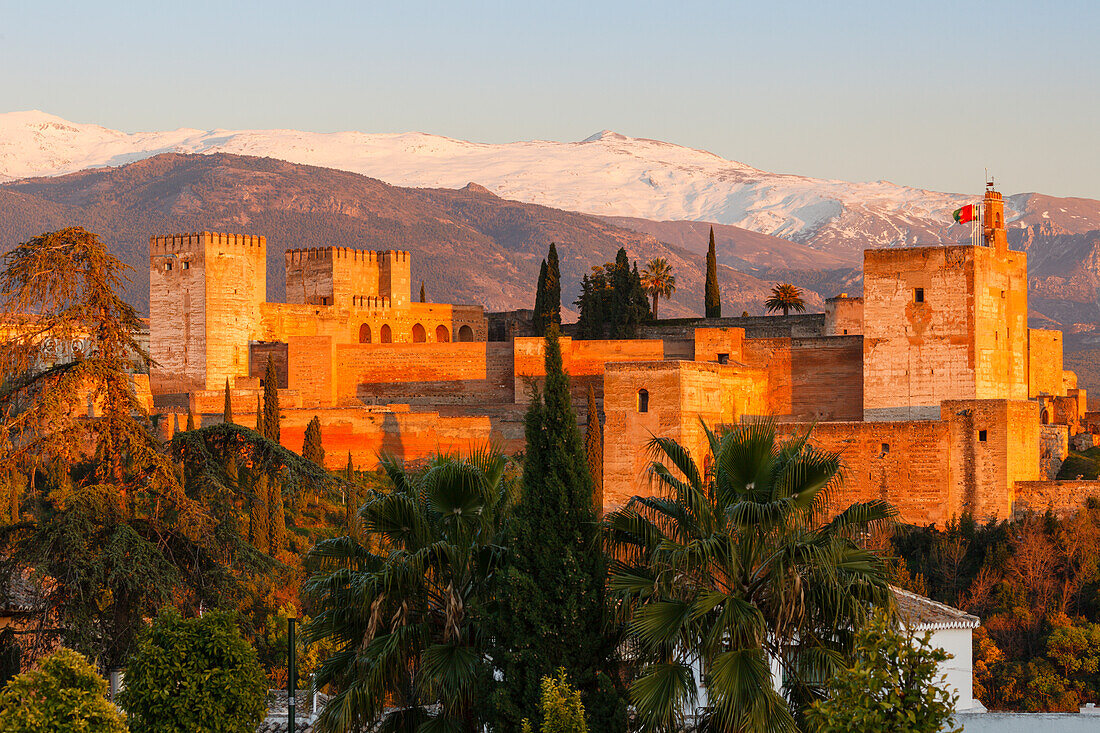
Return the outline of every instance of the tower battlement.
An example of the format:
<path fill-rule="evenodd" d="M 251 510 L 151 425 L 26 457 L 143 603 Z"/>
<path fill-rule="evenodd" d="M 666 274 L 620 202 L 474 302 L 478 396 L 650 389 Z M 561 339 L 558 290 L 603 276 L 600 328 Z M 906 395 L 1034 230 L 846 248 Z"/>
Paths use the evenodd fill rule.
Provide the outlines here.
<path fill-rule="evenodd" d="M 344 260 L 355 262 L 376 263 L 387 259 L 400 262 L 409 262 L 410 255 L 408 251 L 385 250 L 368 250 L 346 247 L 333 246 L 329 247 L 290 249 L 285 252 L 285 260 L 288 265 L 316 261 L 329 261 Z"/>
<path fill-rule="evenodd" d="M 216 246 L 246 250 L 258 249 L 266 250 L 266 240 L 265 236 L 202 231 L 201 232 L 154 236 L 150 236 L 149 240 L 150 248 L 150 256 L 161 256 L 188 251 L 192 251 L 197 247 Z"/>

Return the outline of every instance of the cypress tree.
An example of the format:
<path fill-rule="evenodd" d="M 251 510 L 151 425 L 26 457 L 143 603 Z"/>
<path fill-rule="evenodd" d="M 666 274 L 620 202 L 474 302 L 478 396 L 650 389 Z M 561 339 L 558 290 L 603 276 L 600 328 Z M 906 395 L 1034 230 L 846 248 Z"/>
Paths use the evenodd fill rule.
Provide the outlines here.
<path fill-rule="evenodd" d="M 422 280 L 420 288 L 419 298 L 419 302 L 426 303 L 426 294 L 424 281 Z"/>
<path fill-rule="evenodd" d="M 705 317 L 710 318 L 721 318 L 721 300 L 718 283 L 714 233 L 711 226 L 709 245 L 706 263 L 705 306 Z"/>
<path fill-rule="evenodd" d="M 625 712 L 621 698 L 600 671 L 607 669 L 617 641 L 605 634 L 606 609 L 604 593 L 605 561 L 599 545 L 594 486 L 585 459 L 583 444 L 569 392 L 569 378 L 564 374 L 557 329 L 551 327 L 546 338 L 544 392 L 535 391 L 525 419 L 526 448 L 521 492 L 507 544 L 512 549 L 509 567 L 500 575 L 499 606 L 492 622 L 497 646 L 492 659 L 503 668 L 503 681 L 494 692 L 491 702 L 497 730 L 519 730 L 522 719 L 538 709 L 541 679 L 561 667 L 582 692 L 592 731 L 622 731 L 625 727 Z"/>
<path fill-rule="evenodd" d="M 603 446 L 602 433 L 594 390 L 591 384 L 588 389 L 587 408 L 588 412 L 585 436 L 585 450 L 587 463 L 594 485 L 594 506 L 597 512 L 602 512 L 603 494 Z"/>
<path fill-rule="evenodd" d="M 312 462 L 319 466 L 323 467 L 325 453 L 322 441 L 321 423 L 318 416 L 314 416 L 309 423 L 305 431 L 302 453 L 303 458 Z"/>
<path fill-rule="evenodd" d="M 543 290 L 544 301 L 543 308 L 545 315 L 546 326 L 561 326 L 561 289 L 559 260 L 555 243 L 550 244 L 547 260 L 546 280 Z"/>
<path fill-rule="evenodd" d="M 257 393 L 256 423 L 255 428 L 256 432 L 262 435 L 264 434 L 264 413 L 261 400 L 261 395 Z"/>
<path fill-rule="evenodd" d="M 532 325 L 535 335 L 544 337 L 547 326 L 546 313 L 546 288 L 547 284 L 548 268 L 545 258 L 541 263 L 537 282 Z"/>
<path fill-rule="evenodd" d="M 263 429 L 262 434 L 269 440 L 275 443 L 280 443 L 280 415 L 277 376 L 273 361 L 269 359 L 265 372 L 264 383 Z"/>
<path fill-rule="evenodd" d="M 226 379 L 224 396 L 223 419 L 223 424 L 233 424 L 233 418 L 230 387 L 228 376 Z"/>
<path fill-rule="evenodd" d="M 359 493 L 354 474 L 354 469 L 351 452 L 349 450 L 347 464 L 343 474 L 348 485 L 345 503 L 345 521 L 349 536 L 357 540 L 359 539 L 359 524 L 357 520 L 357 514 L 359 506 Z"/>
<path fill-rule="evenodd" d="M 186 426 L 186 431 L 190 432 L 196 429 L 194 416 L 190 409 L 189 409 L 187 417 Z"/>

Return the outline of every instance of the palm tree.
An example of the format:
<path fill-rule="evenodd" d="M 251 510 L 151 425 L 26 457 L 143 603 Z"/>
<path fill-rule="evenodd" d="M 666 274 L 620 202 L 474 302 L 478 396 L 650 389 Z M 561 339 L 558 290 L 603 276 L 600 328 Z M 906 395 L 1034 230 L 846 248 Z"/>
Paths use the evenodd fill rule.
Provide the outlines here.
<path fill-rule="evenodd" d="M 872 606 L 890 603 L 884 563 L 856 544 L 856 536 L 893 517 L 895 511 L 881 500 L 854 505 L 825 522 L 828 494 L 840 481 L 839 455 L 813 448 L 808 434 L 781 441 L 773 420 L 760 420 L 718 434 L 703 426 L 710 444 L 706 471 L 701 471 L 686 448 L 670 438 L 654 437 L 649 444 L 654 456 L 647 473 L 660 491 L 657 496 L 634 496 L 626 507 L 605 519 L 612 559 L 611 590 L 621 605 L 639 671 L 629 694 L 645 730 L 676 730 L 683 722 L 684 710 L 697 702 L 700 683 L 707 691 L 701 731 L 796 731 L 795 715 L 821 694 L 822 683 L 839 665 Z M 779 664 L 783 679 L 781 694 L 772 680 L 771 664 Z M 696 681 L 694 668 L 704 670 Z"/>
<path fill-rule="evenodd" d="M 319 730 L 334 733 L 363 730 L 406 731 L 434 729 L 470 732 L 481 730 L 483 709 L 474 693 L 492 681 L 492 667 L 484 651 L 487 641 L 478 624 L 489 598 L 489 584 L 502 559 L 501 532 L 514 500 L 513 483 L 504 476 L 509 461 L 494 449 L 485 448 L 463 458 L 435 456 L 423 472 L 409 472 L 393 456 L 381 458 L 389 490 L 372 492 L 359 512 L 365 530 L 375 540 L 373 545 L 362 544 L 347 536 L 319 542 L 305 560 L 312 574 L 304 587 L 318 611 L 304 632 L 308 641 L 332 640 L 339 649 L 320 665 L 315 684 L 333 686 L 337 691 L 318 720 Z"/>
<path fill-rule="evenodd" d="M 772 288 L 771 295 L 765 302 L 766 309 L 769 313 L 782 310 L 784 316 L 790 315 L 788 311 L 805 312 L 805 304 L 802 298 L 803 290 L 789 283 L 778 283 Z"/>
<path fill-rule="evenodd" d="M 654 258 L 647 263 L 641 274 L 641 280 L 644 290 L 652 297 L 654 321 L 657 319 L 657 306 L 659 297 L 669 298 L 676 289 L 676 282 L 671 267 L 665 258 Z"/>

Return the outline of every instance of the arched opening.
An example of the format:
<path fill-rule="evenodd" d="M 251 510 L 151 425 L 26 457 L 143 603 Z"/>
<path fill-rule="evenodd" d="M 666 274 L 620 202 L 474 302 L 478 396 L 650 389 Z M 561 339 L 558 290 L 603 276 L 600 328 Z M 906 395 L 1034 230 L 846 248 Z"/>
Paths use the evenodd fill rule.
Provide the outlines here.
<path fill-rule="evenodd" d="M 469 325 L 462 325 L 458 331 L 458 341 L 463 342 L 471 342 L 474 340 L 473 331 Z"/>
<path fill-rule="evenodd" d="M 360 326 L 359 332 L 359 343 L 371 343 L 371 330 L 368 324 L 365 323 Z"/>
<path fill-rule="evenodd" d="M 648 390 L 642 389 L 637 392 L 637 411 L 640 413 L 648 413 L 649 395 Z"/>
<path fill-rule="evenodd" d="M 1049 424 L 1049 413 L 1047 409 L 1043 409 L 1041 415 L 1041 424 L 1045 425 Z"/>
<path fill-rule="evenodd" d="M 414 343 L 421 343 L 426 341 L 426 335 L 424 327 L 420 323 L 413 325 L 412 332 L 412 339 Z"/>
<path fill-rule="evenodd" d="M 436 329 L 436 342 L 445 343 L 450 341 L 450 335 L 448 329 L 443 325 L 439 325 Z"/>
<path fill-rule="evenodd" d="M 388 324 L 384 324 L 380 331 L 380 339 L 381 343 L 392 343 L 392 333 L 390 328 Z"/>

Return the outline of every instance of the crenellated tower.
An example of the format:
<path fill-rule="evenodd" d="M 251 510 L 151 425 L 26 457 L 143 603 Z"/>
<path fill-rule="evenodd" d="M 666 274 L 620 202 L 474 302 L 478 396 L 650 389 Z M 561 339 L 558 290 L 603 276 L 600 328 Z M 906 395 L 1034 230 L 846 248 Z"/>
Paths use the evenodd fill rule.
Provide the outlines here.
<path fill-rule="evenodd" d="M 218 389 L 229 379 L 248 375 L 248 342 L 259 326 L 261 305 L 266 299 L 266 240 L 262 236 L 202 232 L 150 237 L 150 335 L 151 355 L 157 365 L 154 373 L 161 379 L 179 383 L 180 389 Z"/>
<path fill-rule="evenodd" d="M 410 300 L 411 270 L 409 253 L 401 251 L 377 251 L 338 247 L 287 250 L 285 254 L 287 303 L 292 303 L 349 307 L 407 307 Z"/>

